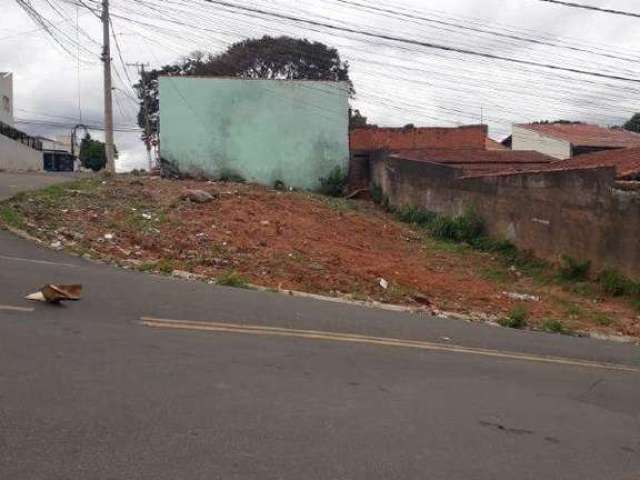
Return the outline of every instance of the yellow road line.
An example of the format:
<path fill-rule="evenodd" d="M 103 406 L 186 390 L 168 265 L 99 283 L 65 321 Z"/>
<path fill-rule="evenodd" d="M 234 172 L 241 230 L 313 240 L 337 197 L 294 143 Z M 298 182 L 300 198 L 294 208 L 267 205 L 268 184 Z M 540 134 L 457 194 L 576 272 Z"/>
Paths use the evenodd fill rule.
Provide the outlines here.
<path fill-rule="evenodd" d="M 583 367 L 634 373 L 640 373 L 640 368 L 614 364 L 559 357 L 555 357 L 461 346 L 423 341 L 409 340 L 361 335 L 357 334 L 283 328 L 279 327 L 259 326 L 209 322 L 188 321 L 165 319 L 150 317 L 141 317 L 141 324 L 148 327 L 155 328 L 225 333 L 239 333 L 253 335 L 287 337 L 317 340 L 354 343 L 434 351 L 469 354 L 506 359 L 511 359 L 560 365 Z"/>
<path fill-rule="evenodd" d="M 27 312 L 32 312 L 36 309 L 32 308 L 24 307 L 19 307 L 7 305 L 0 305 L 0 310 L 6 311 Z"/>

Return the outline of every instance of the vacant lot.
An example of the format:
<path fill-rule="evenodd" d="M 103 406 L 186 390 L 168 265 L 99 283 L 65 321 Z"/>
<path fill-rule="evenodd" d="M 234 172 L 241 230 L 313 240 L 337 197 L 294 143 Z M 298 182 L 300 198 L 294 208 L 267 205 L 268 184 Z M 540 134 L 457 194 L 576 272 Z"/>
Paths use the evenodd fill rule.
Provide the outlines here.
<path fill-rule="evenodd" d="M 435 240 L 424 230 L 397 221 L 394 216 L 371 203 L 328 198 L 305 193 L 275 191 L 253 185 L 166 180 L 143 177 L 121 176 L 102 180 L 85 180 L 28 194 L 0 204 L 0 223 L 25 231 L 55 248 L 141 270 L 185 276 L 187 271 L 200 278 L 234 286 L 258 285 L 275 289 L 296 290 L 348 298 L 410 305 L 438 311 L 453 312 L 498 321 L 514 327 L 528 327 L 564 332 L 591 330 L 640 337 L 640 316 L 632 299 L 607 297 L 595 282 L 559 282 L 554 272 L 538 265 L 512 265 L 498 254 L 481 253 L 468 246 Z M 181 199 L 185 189 L 202 189 L 215 196 L 212 202 L 201 204 Z"/>

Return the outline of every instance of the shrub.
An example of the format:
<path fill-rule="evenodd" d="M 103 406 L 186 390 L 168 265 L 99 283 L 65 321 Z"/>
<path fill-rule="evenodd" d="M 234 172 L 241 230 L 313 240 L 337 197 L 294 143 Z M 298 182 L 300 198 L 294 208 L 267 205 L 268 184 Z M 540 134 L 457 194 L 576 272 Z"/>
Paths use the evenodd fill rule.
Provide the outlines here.
<path fill-rule="evenodd" d="M 246 181 L 244 177 L 236 172 L 224 170 L 219 175 L 218 180 L 222 182 L 241 183 L 245 183 Z"/>
<path fill-rule="evenodd" d="M 223 286 L 233 287 L 238 288 L 243 288 L 247 289 L 250 288 L 248 280 L 242 276 L 237 271 L 233 270 L 229 270 L 217 278 L 217 284 Z"/>
<path fill-rule="evenodd" d="M 287 189 L 285 183 L 281 180 L 276 180 L 274 183 L 274 189 L 278 191 L 286 191 Z"/>
<path fill-rule="evenodd" d="M 601 272 L 598 279 L 603 291 L 607 294 L 615 297 L 627 295 L 636 295 L 640 293 L 640 285 L 632 281 L 615 269 L 608 269 Z"/>
<path fill-rule="evenodd" d="M 344 193 L 347 181 L 347 177 L 343 169 L 338 166 L 331 171 L 328 177 L 324 177 L 320 178 L 320 182 L 321 186 L 319 192 L 325 195 L 335 197 L 339 197 L 344 195 Z"/>
<path fill-rule="evenodd" d="M 508 316 L 497 322 L 504 327 L 515 329 L 521 329 L 527 326 L 528 311 L 525 306 L 519 305 L 512 309 Z"/>
<path fill-rule="evenodd" d="M 452 218 L 449 217 L 439 216 L 432 221 L 430 227 L 432 234 L 438 238 L 458 242 L 465 242 L 473 244 L 483 237 L 485 227 L 484 222 L 473 209 L 469 209 L 464 215 Z"/>
<path fill-rule="evenodd" d="M 369 188 L 370 194 L 374 203 L 378 204 L 382 204 L 384 199 L 384 194 L 381 186 L 376 184 L 372 183 Z"/>
<path fill-rule="evenodd" d="M 402 207 L 395 212 L 398 219 L 403 222 L 428 227 L 434 221 L 437 216 L 435 213 L 423 210 L 416 207 L 407 205 Z"/>
<path fill-rule="evenodd" d="M 559 275 L 562 280 L 569 281 L 582 281 L 587 279 L 589 271 L 591 267 L 591 261 L 579 261 L 570 256 L 563 255 L 561 261 Z"/>
<path fill-rule="evenodd" d="M 543 324 L 542 327 L 544 331 L 552 333 L 569 334 L 571 331 L 561 322 L 557 320 L 549 319 L 546 319 Z"/>

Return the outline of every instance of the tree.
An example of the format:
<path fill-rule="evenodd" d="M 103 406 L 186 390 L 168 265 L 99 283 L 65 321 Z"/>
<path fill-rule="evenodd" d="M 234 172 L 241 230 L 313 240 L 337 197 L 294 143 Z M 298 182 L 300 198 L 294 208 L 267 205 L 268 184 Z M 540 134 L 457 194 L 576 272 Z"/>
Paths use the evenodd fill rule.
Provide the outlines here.
<path fill-rule="evenodd" d="M 138 116 L 139 127 L 145 128 L 144 100 L 147 96 L 150 125 L 150 143 L 156 144 L 159 128 L 159 103 L 158 80 L 159 75 L 187 76 L 233 77 L 251 79 L 306 80 L 345 81 L 349 83 L 350 93 L 354 95 L 354 89 L 349 77 L 349 63 L 341 60 L 339 53 L 336 49 L 319 42 L 311 42 L 305 39 L 297 39 L 285 36 L 277 37 L 265 36 L 259 39 L 252 39 L 241 41 L 232 45 L 224 52 L 218 55 L 196 52 L 172 65 L 167 65 L 159 69 L 145 72 L 139 83 L 134 86 L 141 104 Z M 143 141 L 147 140 L 143 133 Z"/>
<path fill-rule="evenodd" d="M 624 129 L 637 133 L 640 133 L 640 113 L 637 113 L 633 115 L 631 119 L 624 124 Z"/>
<path fill-rule="evenodd" d="M 79 158 L 83 167 L 96 171 L 103 169 L 106 165 L 107 160 L 106 158 L 105 143 L 91 138 L 91 136 L 87 133 L 81 141 Z M 114 152 L 116 159 L 118 156 L 117 150 L 114 145 Z"/>
<path fill-rule="evenodd" d="M 370 128 L 376 128 L 378 125 L 369 124 L 367 117 L 363 116 L 358 109 L 353 110 L 349 109 L 349 129 Z"/>

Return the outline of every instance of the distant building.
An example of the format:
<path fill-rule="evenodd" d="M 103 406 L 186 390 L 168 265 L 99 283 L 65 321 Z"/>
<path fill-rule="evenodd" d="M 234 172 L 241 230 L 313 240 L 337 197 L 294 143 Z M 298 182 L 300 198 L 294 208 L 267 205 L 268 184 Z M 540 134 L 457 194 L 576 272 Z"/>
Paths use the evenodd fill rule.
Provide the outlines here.
<path fill-rule="evenodd" d="M 577 156 L 571 159 L 553 162 L 547 166 L 551 170 L 559 170 L 582 169 L 608 167 L 614 167 L 616 170 L 616 176 L 619 181 L 640 181 L 640 147 L 635 148 L 619 149 L 605 151 Z"/>
<path fill-rule="evenodd" d="M 13 78 L 11 73 L 7 72 L 0 72 L 0 123 L 14 127 L 13 99 Z"/>
<path fill-rule="evenodd" d="M 640 135 L 620 128 L 607 128 L 589 124 L 577 123 L 558 123 L 539 123 L 514 125 L 512 132 L 512 150 L 520 150 L 537 151 L 561 160 L 568 159 L 578 155 L 600 151 L 634 147 L 640 147 Z"/>
<path fill-rule="evenodd" d="M 42 145 L 43 161 L 43 166 L 45 171 L 64 172 L 70 172 L 74 170 L 75 159 L 71 153 L 70 143 L 69 145 L 62 141 L 54 140 L 44 137 L 37 137 L 40 141 Z"/>
<path fill-rule="evenodd" d="M 337 168 L 347 171 L 349 158 L 348 133 L 348 110 L 349 86 L 346 82 L 312 81 L 260 80 L 201 77 L 165 77 L 159 79 L 160 103 L 160 136 L 161 162 L 165 170 L 176 169 L 176 173 L 215 178 L 242 177 L 248 181 L 272 186 L 278 181 L 289 187 L 312 190 L 319 187 L 321 178 L 329 176 Z"/>

